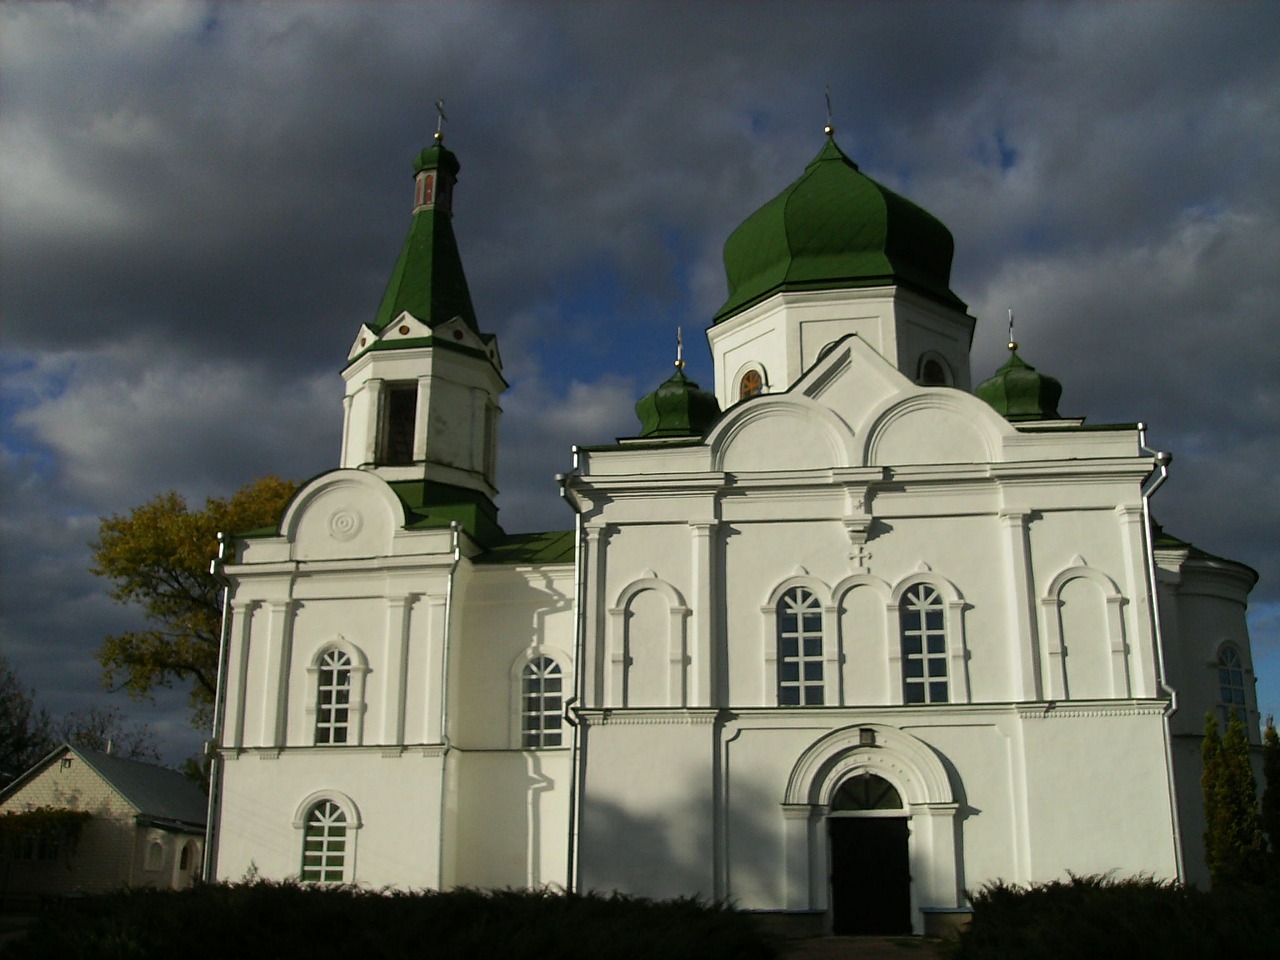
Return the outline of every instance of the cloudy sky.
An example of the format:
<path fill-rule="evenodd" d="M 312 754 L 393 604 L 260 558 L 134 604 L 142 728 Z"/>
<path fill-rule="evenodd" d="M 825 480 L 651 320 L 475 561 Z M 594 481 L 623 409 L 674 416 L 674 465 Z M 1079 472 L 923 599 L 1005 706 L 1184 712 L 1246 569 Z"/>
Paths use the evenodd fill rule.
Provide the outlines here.
<path fill-rule="evenodd" d="M 1250 610 L 1262 712 L 1280 711 L 1280 4 L 1250 4 L 789 3 L 6 4 L 0 10 L 0 277 L 4 326 L 0 450 L 3 468 L 0 648 L 51 711 L 115 702 L 156 728 L 174 762 L 198 746 L 178 694 L 140 705 L 101 690 L 94 652 L 101 638 L 136 622 L 85 569 L 99 518 L 175 488 L 196 504 L 269 472 L 302 479 L 337 464 L 341 419 L 339 371 L 357 327 L 372 317 L 409 221 L 412 155 L 431 140 L 435 98 L 447 101 L 447 141 L 462 161 L 454 220 L 482 328 L 498 334 L 506 363 L 500 505 L 508 530 L 567 525 L 552 477 L 570 465 L 569 447 L 634 431 L 633 401 L 668 375 L 677 324 L 693 344 L 689 374 L 708 382 L 709 354 L 699 333 L 726 295 L 719 250 L 731 228 L 797 176 L 821 146 L 828 86 L 841 145 L 868 173 L 939 215 L 957 237 L 953 287 L 978 319 L 972 369 L 980 380 L 1002 363 L 1005 308 L 1016 307 L 1023 358 L 1064 382 L 1063 412 L 1097 422 L 1147 420 L 1152 444 L 1175 453 L 1172 476 L 1153 506 L 1169 530 L 1260 571 Z"/>

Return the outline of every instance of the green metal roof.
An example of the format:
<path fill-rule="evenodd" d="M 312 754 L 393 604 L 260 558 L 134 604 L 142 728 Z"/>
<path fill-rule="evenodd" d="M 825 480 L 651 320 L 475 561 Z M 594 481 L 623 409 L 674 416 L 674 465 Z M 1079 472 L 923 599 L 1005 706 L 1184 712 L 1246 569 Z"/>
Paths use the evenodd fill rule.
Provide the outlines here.
<path fill-rule="evenodd" d="M 568 530 L 508 535 L 474 560 L 477 564 L 544 564 L 567 563 L 574 561 L 574 530 Z"/>
<path fill-rule="evenodd" d="M 640 438 L 665 437 L 703 436 L 719 418 L 721 411 L 714 395 L 701 389 L 698 384 L 684 375 L 682 367 L 677 367 L 676 372 L 655 390 L 638 401 L 635 408 L 641 423 Z"/>
<path fill-rule="evenodd" d="M 406 310 L 430 328 L 459 316 L 474 330 L 478 330 L 475 314 L 451 222 L 451 209 L 447 199 L 418 210 L 413 216 L 408 235 L 400 253 L 371 327 L 374 332 L 379 332 Z M 436 197 L 450 197 L 452 179 L 460 168 L 457 158 L 442 145 L 438 144 L 421 152 L 415 160 L 415 176 L 424 170 L 438 168 L 438 176 L 450 182 L 437 184 Z"/>
<path fill-rule="evenodd" d="M 1019 357 L 1012 342 L 1009 359 L 991 378 L 978 385 L 974 393 L 1011 422 L 1059 419 L 1057 407 L 1063 388 L 1058 380 L 1038 372 Z"/>
<path fill-rule="evenodd" d="M 901 283 L 963 310 L 965 305 L 949 288 L 954 242 L 948 229 L 928 212 L 868 177 L 829 139 L 798 180 L 746 219 L 728 238 L 723 251 L 730 296 L 713 319 L 717 324 L 769 295 L 784 290 L 819 290 Z"/>
<path fill-rule="evenodd" d="M 455 521 L 476 541 L 484 546 L 499 542 L 505 535 L 498 523 L 496 507 L 486 495 L 478 491 L 437 482 L 423 480 L 391 481 L 390 486 L 405 507 L 406 520 L 405 529 L 427 529 L 446 526 Z"/>

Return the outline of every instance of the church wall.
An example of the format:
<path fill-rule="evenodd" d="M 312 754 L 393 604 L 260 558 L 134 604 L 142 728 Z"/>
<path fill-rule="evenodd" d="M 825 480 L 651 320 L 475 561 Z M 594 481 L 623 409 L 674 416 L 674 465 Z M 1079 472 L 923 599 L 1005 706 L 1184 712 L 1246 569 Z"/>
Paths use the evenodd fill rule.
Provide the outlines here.
<path fill-rule="evenodd" d="M 568 832 L 571 754 L 567 744 L 561 749 L 516 751 L 462 751 L 458 752 L 457 831 L 457 860 L 452 882 L 458 885 L 490 888 L 554 886 L 567 883 Z"/>
<path fill-rule="evenodd" d="M 376 747 L 334 747 L 274 752 L 249 752 L 227 758 L 223 774 L 221 813 L 223 824 L 234 824 L 234 830 L 222 830 L 218 836 L 217 878 L 235 881 L 254 871 L 263 878 L 280 879 L 299 876 L 301 868 L 303 829 L 297 824 L 314 801 L 334 798 L 348 813 L 350 823 L 358 816 L 361 826 L 347 831 L 348 880 L 355 878 L 372 886 L 426 887 L 439 885 L 442 757 L 419 750 L 387 753 Z"/>
<path fill-rule="evenodd" d="M 656 709 L 610 713 L 606 718 L 589 718 L 582 751 L 584 785 L 581 799 L 578 890 L 620 891 L 651 897 L 714 896 L 713 715 Z"/>
<path fill-rule="evenodd" d="M 1168 775 L 1164 763 L 1161 704 L 1153 703 L 1133 707 L 1097 705 L 1063 706 L 1041 719 L 1028 718 L 1023 729 L 1023 750 L 1031 843 L 1031 880 L 1064 879 L 1068 871 L 1079 875 L 1119 870 L 1125 875 L 1149 874 L 1162 879 L 1176 876 Z"/>
<path fill-rule="evenodd" d="M 573 661 L 575 636 L 573 564 L 530 567 L 485 566 L 460 570 L 455 597 L 457 607 L 455 640 L 450 654 L 454 671 L 450 735 L 454 742 L 465 749 L 503 750 L 521 745 L 518 700 L 522 669 L 533 657 L 550 656 L 561 666 L 565 699 L 574 689 Z"/>

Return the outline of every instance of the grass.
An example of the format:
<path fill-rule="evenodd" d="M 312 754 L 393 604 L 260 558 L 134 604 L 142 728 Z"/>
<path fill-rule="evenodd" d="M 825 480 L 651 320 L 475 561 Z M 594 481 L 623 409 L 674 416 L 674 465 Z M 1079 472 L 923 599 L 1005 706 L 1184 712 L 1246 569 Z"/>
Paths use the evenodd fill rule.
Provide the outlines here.
<path fill-rule="evenodd" d="M 569 895 L 546 891 L 379 892 L 349 887 L 325 887 L 257 881 L 235 884 L 210 884 L 183 891 L 131 890 L 70 903 L 42 919 L 3 955 L 8 960 L 152 960 L 215 960 L 267 960 L 351 956 L 367 960 L 397 960 L 401 958 L 537 960 L 629 960 L 649 957 L 676 960 L 772 960 L 778 956 L 774 943 L 761 932 L 753 918 L 723 905 L 688 899 L 656 901 L 612 895 Z"/>

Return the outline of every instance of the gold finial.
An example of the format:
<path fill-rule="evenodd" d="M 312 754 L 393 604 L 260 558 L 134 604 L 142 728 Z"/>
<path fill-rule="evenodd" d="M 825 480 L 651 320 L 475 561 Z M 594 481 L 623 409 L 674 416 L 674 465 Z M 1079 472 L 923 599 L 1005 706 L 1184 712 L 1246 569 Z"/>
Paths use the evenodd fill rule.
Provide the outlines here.
<path fill-rule="evenodd" d="M 1018 345 L 1014 338 L 1014 313 L 1012 308 L 1008 308 L 1008 341 L 1007 346 L 1010 351 L 1016 351 Z"/>
<path fill-rule="evenodd" d="M 835 131 L 833 123 L 831 101 L 829 89 L 829 84 L 825 89 L 825 97 L 827 117 L 827 122 L 824 128 L 824 133 L 829 137 L 833 136 Z"/>
<path fill-rule="evenodd" d="M 683 352 L 682 331 L 678 325 L 677 332 L 677 358 L 675 362 L 675 366 L 678 371 L 682 371 L 685 365 L 683 357 Z"/>
<path fill-rule="evenodd" d="M 445 102 L 442 98 L 435 101 L 435 106 L 438 115 L 437 122 L 437 127 L 434 138 L 437 143 L 443 142 L 443 125 L 447 118 L 444 110 Z"/>

